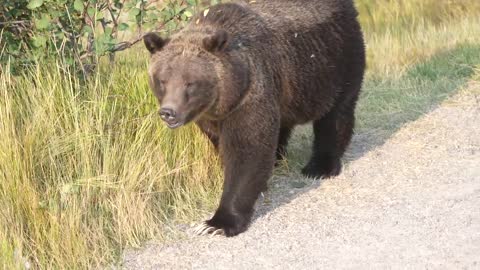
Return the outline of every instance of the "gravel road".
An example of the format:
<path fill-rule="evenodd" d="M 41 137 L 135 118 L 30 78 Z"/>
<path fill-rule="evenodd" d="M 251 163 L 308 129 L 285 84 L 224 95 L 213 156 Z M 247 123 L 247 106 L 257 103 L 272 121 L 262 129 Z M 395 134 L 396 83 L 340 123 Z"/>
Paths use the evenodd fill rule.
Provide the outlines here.
<path fill-rule="evenodd" d="M 480 88 L 477 84 L 449 99 L 437 108 L 413 122 L 408 123 L 379 145 L 362 152 L 361 145 L 373 138 L 368 134 L 357 134 L 348 155 L 357 157 L 346 165 L 342 174 L 338 177 L 326 180 L 300 180 L 291 176 L 275 176 L 271 183 L 272 189 L 263 201 L 258 203 L 258 213 L 249 230 L 235 238 L 190 236 L 183 240 L 168 244 L 150 244 L 140 250 L 125 252 L 122 266 L 127 269 L 350 269 L 480 269 Z"/>

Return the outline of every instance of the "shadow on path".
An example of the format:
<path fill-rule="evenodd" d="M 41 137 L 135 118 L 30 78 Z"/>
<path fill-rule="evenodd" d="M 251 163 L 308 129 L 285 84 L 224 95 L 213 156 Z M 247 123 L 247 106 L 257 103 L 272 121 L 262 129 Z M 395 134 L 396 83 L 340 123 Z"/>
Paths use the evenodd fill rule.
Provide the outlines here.
<path fill-rule="evenodd" d="M 409 68 L 402 77 L 390 80 L 370 78 L 364 84 L 363 91 L 358 104 L 356 118 L 357 118 L 356 133 L 344 158 L 344 167 L 373 149 L 382 145 L 396 132 L 404 125 L 417 119 L 438 107 L 444 100 L 451 96 L 464 86 L 474 73 L 475 65 L 480 65 L 480 45 L 460 45 L 453 49 L 439 53 L 428 59 Z M 303 193 L 320 186 L 323 181 L 304 178 L 299 172 L 310 156 L 311 140 L 312 131 L 310 125 L 298 127 L 291 139 L 288 151 L 287 162 L 274 172 L 274 176 L 269 185 L 269 191 L 264 199 L 260 199 L 257 208 L 254 219 L 262 216 L 280 206 L 286 204 Z"/>

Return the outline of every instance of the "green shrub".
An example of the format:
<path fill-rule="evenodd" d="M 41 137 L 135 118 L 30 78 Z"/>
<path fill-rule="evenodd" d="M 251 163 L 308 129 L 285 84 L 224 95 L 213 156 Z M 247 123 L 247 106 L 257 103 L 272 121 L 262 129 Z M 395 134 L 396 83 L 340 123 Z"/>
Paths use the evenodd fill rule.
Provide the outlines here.
<path fill-rule="evenodd" d="M 4 63 L 9 62 L 13 72 L 17 73 L 24 66 L 45 58 L 55 58 L 59 57 L 68 65 L 73 66 L 87 76 L 97 65 L 99 56 L 109 55 L 112 62 L 114 58 L 114 53 L 131 47 L 135 43 L 139 42 L 146 31 L 158 31 L 167 33 L 176 29 L 192 16 L 198 4 L 196 0 L 173 0 L 163 1 L 133 0 L 10 0 L 0 6 L 0 24 L 3 28 L 0 33 L 1 49 L 0 60 Z M 120 36 L 133 37 L 127 40 L 121 40 Z"/>

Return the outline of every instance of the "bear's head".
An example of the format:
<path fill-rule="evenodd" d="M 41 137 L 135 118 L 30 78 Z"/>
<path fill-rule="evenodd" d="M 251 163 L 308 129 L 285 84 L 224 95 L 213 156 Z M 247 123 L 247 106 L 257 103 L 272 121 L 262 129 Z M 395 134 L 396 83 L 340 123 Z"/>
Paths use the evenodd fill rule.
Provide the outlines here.
<path fill-rule="evenodd" d="M 170 39 L 164 39 L 153 33 L 145 34 L 144 39 L 145 46 L 151 54 L 151 61 L 149 69 L 149 84 L 161 107 L 159 112 L 161 117 L 166 123 L 169 128 L 177 128 L 201 117 L 220 118 L 239 103 L 248 82 L 247 68 L 237 56 L 227 51 L 228 35 L 223 29 L 214 31 L 187 33 L 180 33 Z"/>

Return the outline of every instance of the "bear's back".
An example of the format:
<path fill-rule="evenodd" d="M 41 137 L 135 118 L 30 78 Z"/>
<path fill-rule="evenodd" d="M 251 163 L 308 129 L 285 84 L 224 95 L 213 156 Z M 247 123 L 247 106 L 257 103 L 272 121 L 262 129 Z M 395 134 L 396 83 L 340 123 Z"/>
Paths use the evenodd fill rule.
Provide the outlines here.
<path fill-rule="evenodd" d="M 349 17 L 356 17 L 357 15 L 351 0 L 277 0 L 273 1 L 255 1 L 250 4 L 250 8 L 259 14 L 264 18 L 270 29 L 277 33 L 296 31 L 308 32 L 311 29 L 316 28 L 319 24 L 331 22 L 337 20 L 336 16 Z"/>
<path fill-rule="evenodd" d="M 345 83 L 349 83 L 350 68 L 356 68 L 350 58 L 355 57 L 362 58 L 364 48 L 362 35 L 356 18 L 358 14 L 351 0 L 276 0 L 274 1 L 261 1 L 251 4 L 251 8 L 263 18 L 271 31 L 275 40 L 273 49 L 277 51 L 282 64 L 278 71 L 282 82 L 281 102 L 283 117 L 286 121 L 292 117 L 292 122 L 306 122 L 313 117 L 324 115 L 335 102 Z M 363 69 L 360 63 L 357 69 Z"/>
<path fill-rule="evenodd" d="M 249 3 L 241 2 L 233 2 L 212 6 L 209 10 L 199 14 L 192 21 L 185 31 L 214 31 L 214 29 L 225 29 L 229 34 L 229 49 L 244 53 L 256 66 L 256 70 L 263 70 L 262 80 L 273 79 L 270 88 L 277 92 L 283 117 L 287 121 L 290 116 L 294 116 L 294 122 L 306 122 L 313 117 L 321 116 L 332 107 L 344 84 L 349 82 L 347 77 L 352 64 L 350 57 L 357 55 L 362 58 L 364 48 L 362 36 L 359 25 L 356 19 L 357 13 L 351 0 L 258 0 Z M 358 62 L 358 70 L 363 69 L 362 63 Z"/>

